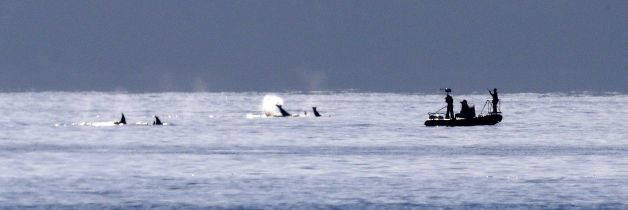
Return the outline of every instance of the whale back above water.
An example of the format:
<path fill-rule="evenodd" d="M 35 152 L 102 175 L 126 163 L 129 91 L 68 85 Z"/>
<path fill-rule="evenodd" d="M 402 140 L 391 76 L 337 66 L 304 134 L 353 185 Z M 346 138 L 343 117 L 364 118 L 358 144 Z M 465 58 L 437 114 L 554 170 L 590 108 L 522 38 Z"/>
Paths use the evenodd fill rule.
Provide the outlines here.
<path fill-rule="evenodd" d="M 321 117 L 322 115 L 317 111 L 317 107 L 312 107 L 315 117 Z"/>
<path fill-rule="evenodd" d="M 278 104 L 276 105 L 280 112 L 281 112 L 281 116 L 283 117 L 287 117 L 292 115 L 286 111 L 281 107 L 283 106 Z"/>
<path fill-rule="evenodd" d="M 163 125 L 163 124 L 158 117 L 159 116 L 154 116 L 155 120 L 153 123 L 153 125 Z"/>
<path fill-rule="evenodd" d="M 114 122 L 114 124 L 118 125 L 122 124 L 123 125 L 127 124 L 125 117 L 123 113 L 121 113 L 121 117 L 120 121 Z"/>

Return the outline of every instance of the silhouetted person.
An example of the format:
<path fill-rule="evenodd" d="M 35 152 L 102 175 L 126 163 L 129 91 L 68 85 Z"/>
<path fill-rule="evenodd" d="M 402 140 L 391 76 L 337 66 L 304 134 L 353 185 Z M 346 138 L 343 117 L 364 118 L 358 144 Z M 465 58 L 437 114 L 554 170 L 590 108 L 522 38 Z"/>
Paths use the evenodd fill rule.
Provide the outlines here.
<path fill-rule="evenodd" d="M 468 118 L 469 110 L 470 109 L 468 105 L 468 102 L 465 100 L 464 99 L 461 103 L 461 109 L 458 116 L 462 117 L 463 118 Z"/>
<path fill-rule="evenodd" d="M 489 89 L 489 92 L 492 97 L 492 101 L 493 111 L 494 113 L 498 112 L 497 107 L 499 101 L 498 97 L 498 93 L 496 88 L 495 87 L 492 93 Z"/>
<path fill-rule="evenodd" d="M 474 118 L 475 116 L 475 109 L 468 105 L 468 102 L 465 100 L 464 99 L 461 103 L 461 108 L 460 113 L 456 116 L 460 116 L 460 117 L 469 119 L 470 118 Z"/>
<path fill-rule="evenodd" d="M 455 116 L 453 110 L 453 99 L 449 94 L 449 92 L 447 92 L 447 95 L 445 99 L 447 104 L 446 116 L 446 119 L 449 119 L 450 117 L 455 118 Z"/>

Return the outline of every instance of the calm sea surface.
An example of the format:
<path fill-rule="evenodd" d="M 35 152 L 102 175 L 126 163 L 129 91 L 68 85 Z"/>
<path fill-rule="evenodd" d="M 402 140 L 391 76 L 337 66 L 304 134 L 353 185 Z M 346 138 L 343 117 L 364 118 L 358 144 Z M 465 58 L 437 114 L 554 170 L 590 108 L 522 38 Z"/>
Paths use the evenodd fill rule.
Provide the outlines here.
<path fill-rule="evenodd" d="M 170 93 L 140 94 L 87 92 L 83 93 L 0 93 L 0 209 L 15 208 L 97 209 L 110 208 L 288 208 L 395 209 L 406 208 L 628 208 L 628 94 L 500 94 L 504 121 L 495 126 L 461 127 L 424 127 L 426 113 L 444 107 L 444 95 L 361 93 L 280 93 L 287 111 L 300 114 L 315 105 L 325 117 L 251 118 L 246 115 L 259 115 L 265 93 Z M 455 95 L 457 111 L 463 98 L 475 104 L 478 113 L 490 95 Z M 94 122 L 118 120 L 123 111 L 129 126 L 88 126 Z M 152 121 L 152 115 L 158 115 L 167 126 L 134 125 Z"/>

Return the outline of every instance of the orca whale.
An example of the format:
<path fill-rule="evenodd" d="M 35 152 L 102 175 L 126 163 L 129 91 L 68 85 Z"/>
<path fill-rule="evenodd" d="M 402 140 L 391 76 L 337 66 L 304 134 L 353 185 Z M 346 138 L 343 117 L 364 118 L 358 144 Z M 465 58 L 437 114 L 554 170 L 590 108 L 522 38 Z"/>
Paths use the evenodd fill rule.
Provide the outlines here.
<path fill-rule="evenodd" d="M 281 113 L 281 117 L 287 117 L 292 115 L 286 111 L 282 108 L 282 105 L 276 104 L 276 106 L 277 106 Z"/>
<path fill-rule="evenodd" d="M 315 117 L 321 117 L 322 115 L 317 111 L 317 107 L 312 107 Z"/>
<path fill-rule="evenodd" d="M 114 122 L 115 125 L 123 125 L 127 124 L 125 117 L 123 113 L 121 113 L 121 117 L 120 121 Z"/>
<path fill-rule="evenodd" d="M 158 117 L 159 116 L 154 116 L 155 120 L 153 123 L 153 125 L 163 125 L 163 124 Z"/>

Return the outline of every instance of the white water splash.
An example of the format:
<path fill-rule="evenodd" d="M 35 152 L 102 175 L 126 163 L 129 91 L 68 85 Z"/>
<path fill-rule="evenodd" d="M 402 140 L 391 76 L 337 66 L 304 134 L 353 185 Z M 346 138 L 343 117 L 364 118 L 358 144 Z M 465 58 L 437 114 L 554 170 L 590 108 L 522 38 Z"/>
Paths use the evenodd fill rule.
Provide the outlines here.
<path fill-rule="evenodd" d="M 276 95 L 272 94 L 268 94 L 264 96 L 262 103 L 262 112 L 267 116 L 277 116 L 282 114 L 280 112 L 276 105 L 283 105 L 284 103 L 282 98 Z"/>

